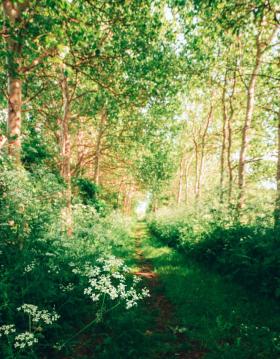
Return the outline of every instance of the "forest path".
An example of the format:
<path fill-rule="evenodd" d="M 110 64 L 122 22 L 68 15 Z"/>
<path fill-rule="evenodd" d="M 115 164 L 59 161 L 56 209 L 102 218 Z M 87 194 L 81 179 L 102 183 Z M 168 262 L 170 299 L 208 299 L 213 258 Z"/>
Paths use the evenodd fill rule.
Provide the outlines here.
<path fill-rule="evenodd" d="M 145 223 L 138 223 L 135 228 L 134 235 L 136 251 L 135 255 L 138 263 L 139 270 L 134 273 L 143 279 L 150 292 L 150 298 L 147 300 L 146 309 L 148 311 L 156 312 L 156 319 L 154 325 L 151 329 L 147 330 L 146 335 L 154 336 L 158 343 L 156 353 L 151 353 L 151 358 L 162 358 L 169 359 L 173 358 L 184 359 L 198 359 L 203 358 L 205 352 L 197 342 L 189 340 L 184 331 L 185 328 L 181 328 L 175 313 L 175 308 L 165 295 L 165 290 L 160 277 L 156 272 L 151 260 L 147 259 L 145 255 L 145 242 L 148 238 L 148 231 Z"/>
<path fill-rule="evenodd" d="M 267 297 L 261 296 L 251 292 L 229 279 L 192 260 L 187 254 L 168 245 L 159 239 L 149 234 L 145 224 L 140 223 L 135 227 L 136 255 L 139 269 L 136 274 L 144 278 L 146 285 L 151 290 L 151 297 L 139 307 L 145 317 L 150 313 L 151 321 L 143 326 L 143 334 L 148 328 L 152 339 L 149 343 L 146 337 L 146 343 L 154 345 L 154 349 L 149 345 L 144 358 L 150 359 L 166 358 L 213 359 L 252 358 L 279 359 L 279 349 L 273 344 L 279 332 L 279 303 Z M 140 359 L 140 355 L 134 358 Z"/>

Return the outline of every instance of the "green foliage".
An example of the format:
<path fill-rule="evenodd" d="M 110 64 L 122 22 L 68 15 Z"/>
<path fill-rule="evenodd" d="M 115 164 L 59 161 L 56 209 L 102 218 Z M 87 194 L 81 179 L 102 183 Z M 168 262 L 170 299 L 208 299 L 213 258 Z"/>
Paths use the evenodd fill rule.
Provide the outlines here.
<path fill-rule="evenodd" d="M 42 137 L 42 133 L 38 130 L 31 128 L 29 131 L 28 135 L 26 135 L 24 141 L 22 145 L 22 161 L 24 165 L 27 169 L 32 171 L 36 165 L 40 165 L 45 164 L 47 160 L 51 160 L 53 155 L 49 150 L 47 142 L 46 144 Z"/>
<path fill-rule="evenodd" d="M 106 206 L 105 202 L 101 199 L 100 200 L 101 187 L 97 185 L 91 181 L 85 178 L 79 178 L 75 181 L 79 189 L 79 193 L 83 204 L 93 206 L 96 210 L 99 213 L 105 215 L 106 213 Z"/>
<path fill-rule="evenodd" d="M 192 258 L 232 279 L 253 290 L 257 289 L 264 294 L 279 297 L 280 291 L 280 260 L 279 241 L 275 232 L 264 219 L 246 225 L 233 221 L 230 216 L 222 215 L 218 210 L 203 210 L 185 213 L 182 211 L 172 216 L 168 211 L 151 219 L 149 225 L 151 232 L 157 237 L 169 245 L 176 247 L 183 251 L 190 258 Z"/>
<path fill-rule="evenodd" d="M 41 235 L 47 230 L 47 226 L 57 218 L 62 205 L 60 195 L 62 188 L 53 174 L 42 171 L 38 171 L 32 175 L 21 168 L 17 169 L 10 166 L 2 168 L 2 174 L 0 182 L 0 217 L 1 225 L 0 229 L 1 243 L 12 244 L 16 246 L 20 244 L 21 246 L 28 240 Z"/>
<path fill-rule="evenodd" d="M 51 357 L 68 355 L 74 348 L 82 333 L 88 328 L 97 334 L 101 326 L 111 319 L 109 313 L 116 307 L 121 307 L 123 312 L 133 306 L 146 295 L 123 262 L 112 255 L 120 250 L 129 237 L 130 221 L 123 219 L 118 213 L 102 218 L 92 206 L 79 204 L 73 206 L 73 235 L 70 239 L 62 230 L 61 221 L 61 210 L 63 202 L 61 195 L 63 188 L 52 174 L 38 171 L 31 174 L 22 169 L 14 169 L 9 165 L 2 167 L 0 219 L 0 264 L 1 268 L 0 281 L 0 333 L 1 339 L 0 356 L 8 359 L 39 358 L 46 354 Z"/>
<path fill-rule="evenodd" d="M 193 262 L 192 257 L 186 257 L 185 253 L 175 250 L 154 237 L 145 241 L 143 248 L 145 256 L 152 261 L 165 289 L 165 294 L 175 309 L 173 315 L 176 319 L 179 327 L 187 337 L 186 343 L 194 343 L 195 348 L 192 353 L 201 353 L 205 359 L 237 359 L 265 358 L 277 359 L 279 355 L 279 335 L 280 331 L 279 320 L 279 307 L 278 303 L 256 292 L 251 293 L 232 281 L 226 279 L 217 272 L 210 271 L 206 268 Z"/>

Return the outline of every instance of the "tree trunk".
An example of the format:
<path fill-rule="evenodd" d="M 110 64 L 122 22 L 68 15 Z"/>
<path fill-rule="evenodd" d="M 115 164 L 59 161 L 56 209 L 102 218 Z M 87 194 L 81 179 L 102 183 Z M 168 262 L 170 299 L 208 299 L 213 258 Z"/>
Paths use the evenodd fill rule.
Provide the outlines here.
<path fill-rule="evenodd" d="M 158 207 L 158 199 L 156 194 L 152 194 L 151 207 L 152 212 L 155 213 L 157 211 Z"/>
<path fill-rule="evenodd" d="M 227 80 L 227 71 L 225 75 L 223 90 L 222 93 L 222 100 L 223 116 L 222 137 L 221 157 L 220 158 L 220 202 L 223 203 L 224 187 L 224 180 L 225 164 L 225 160 L 226 146 L 228 134 L 228 119 L 226 105 L 226 100 Z"/>
<path fill-rule="evenodd" d="M 231 157 L 232 141 L 232 122 L 234 114 L 234 109 L 233 102 L 235 93 L 236 81 L 236 70 L 235 68 L 234 73 L 232 89 L 231 93 L 229 97 L 229 102 L 230 110 L 228 119 L 227 124 L 227 133 L 228 137 L 227 152 L 227 162 L 229 179 L 228 190 L 228 202 L 230 205 L 232 196 L 233 178 L 233 169 Z"/>
<path fill-rule="evenodd" d="M 275 229 L 279 230 L 280 228 L 280 111 L 279 109 L 278 116 L 278 141 L 277 160 L 277 165 L 276 178 L 277 188 L 275 205 L 274 216 L 274 223 Z"/>
<path fill-rule="evenodd" d="M 131 211 L 132 203 L 133 185 L 134 184 L 129 183 L 125 185 L 124 199 L 123 206 L 123 210 L 125 214 L 130 215 Z"/>
<path fill-rule="evenodd" d="M 21 139 L 20 140 L 21 132 L 22 110 L 22 83 L 19 70 L 22 60 L 21 41 L 14 36 L 17 25 L 20 24 L 22 12 L 28 7 L 28 2 L 14 2 L 10 0 L 4 0 L 2 1 L 5 18 L 3 31 L 6 41 L 7 48 L 8 86 L 8 108 L 7 131 L 9 153 L 17 163 L 20 163 Z M 6 25 L 8 21 L 9 26 Z"/>
<path fill-rule="evenodd" d="M 190 168 L 193 158 L 194 154 L 192 153 L 191 157 L 189 159 L 187 163 L 186 161 L 185 172 L 185 203 L 187 206 L 188 202 L 188 198 L 189 184 L 189 172 Z"/>
<path fill-rule="evenodd" d="M 242 140 L 239 160 L 238 175 L 238 185 L 239 191 L 238 198 L 237 209 L 238 215 L 244 206 L 245 188 L 246 160 L 246 156 L 249 144 L 249 133 L 251 126 L 254 112 L 255 98 L 255 94 L 257 79 L 261 67 L 261 63 L 263 55 L 271 43 L 279 27 L 276 25 L 269 39 L 265 42 L 261 40 L 262 29 L 260 29 L 256 38 L 256 57 L 253 72 L 250 79 L 249 86 L 247 92 L 247 100 L 246 113 L 245 120 L 242 132 Z"/>
<path fill-rule="evenodd" d="M 106 110 L 104 110 L 101 115 L 98 131 L 97 138 L 96 149 L 95 154 L 94 173 L 94 181 L 97 186 L 99 184 L 100 166 L 101 147 L 103 134 L 104 132 L 104 127 L 106 123 L 107 117 L 107 115 Z"/>
<path fill-rule="evenodd" d="M 178 186 L 177 197 L 177 205 L 180 205 L 182 198 L 183 181 L 183 169 L 184 160 L 182 157 L 180 164 L 179 182 Z"/>
<path fill-rule="evenodd" d="M 197 141 L 194 138 L 193 140 L 194 144 L 195 156 L 195 186 L 194 190 L 195 194 L 195 200 L 197 201 L 199 197 L 199 150 Z"/>
<path fill-rule="evenodd" d="M 205 155 L 205 148 L 206 138 L 209 126 L 212 120 L 213 116 L 213 107 L 211 102 L 210 110 L 208 115 L 206 121 L 205 127 L 202 135 L 201 144 L 201 150 L 200 161 L 198 171 L 197 184 L 196 199 L 199 199 L 201 191 L 202 179 L 203 171 L 204 167 Z"/>
<path fill-rule="evenodd" d="M 238 177 L 238 188 L 239 190 L 237 207 L 239 212 L 244 206 L 245 178 L 245 166 L 246 156 L 248 148 L 249 142 L 249 133 L 251 126 L 254 111 L 255 97 L 255 93 L 257 78 L 260 69 L 261 63 L 261 53 L 259 44 L 258 42 L 257 49 L 256 60 L 252 76 L 251 77 L 247 93 L 247 100 L 246 113 L 244 125 L 242 131 L 242 138 L 240 154 L 239 158 Z"/>
<path fill-rule="evenodd" d="M 71 202 L 72 198 L 71 181 L 71 169 L 70 165 L 71 155 L 71 146 L 69 130 L 69 124 L 71 116 L 70 111 L 70 97 L 68 85 L 68 81 L 67 76 L 65 72 L 65 68 L 62 66 L 61 70 L 62 74 L 61 85 L 63 101 L 63 111 L 61 123 L 61 176 L 63 177 L 66 184 L 65 196 L 66 202 L 66 206 L 63 211 L 63 215 L 65 222 L 67 235 L 71 236 L 73 231 L 72 226 L 72 213 Z"/>

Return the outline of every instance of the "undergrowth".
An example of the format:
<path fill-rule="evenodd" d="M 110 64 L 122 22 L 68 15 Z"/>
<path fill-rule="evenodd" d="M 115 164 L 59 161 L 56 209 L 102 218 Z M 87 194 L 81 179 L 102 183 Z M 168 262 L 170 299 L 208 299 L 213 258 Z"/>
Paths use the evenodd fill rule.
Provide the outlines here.
<path fill-rule="evenodd" d="M 227 280 L 217 273 L 211 271 L 187 258 L 185 254 L 165 245 L 153 236 L 146 240 L 143 248 L 145 256 L 153 262 L 155 269 L 165 289 L 165 294 L 173 305 L 178 326 L 170 330 L 178 330 L 185 335 L 187 341 L 195 348 L 193 355 L 203 354 L 205 359 L 269 359 L 278 359 L 280 354 L 280 327 L 279 323 L 280 311 L 278 304 L 272 299 L 262 297 L 245 289 L 232 281 Z"/>
<path fill-rule="evenodd" d="M 114 212 L 105 217 L 100 215 L 93 206 L 78 201 L 72 206 L 73 216 L 73 235 L 67 238 L 62 221 L 61 211 L 65 204 L 62 199 L 63 185 L 56 175 L 38 171 L 28 172 L 23 169 L 14 169 L 5 164 L 2 168 L 0 184 L 0 323 L 0 357 L 5 359 L 42 358 L 60 358 L 66 355 L 76 357 L 80 354 L 79 344 L 89 335 L 103 350 L 106 342 L 101 334 L 103 328 L 115 318 L 115 313 L 133 312 L 138 303 L 149 294 L 143 285 L 120 256 L 126 243 L 130 241 L 132 221 Z M 107 339 L 110 332 L 107 327 Z"/>
<path fill-rule="evenodd" d="M 191 211 L 183 210 L 177 211 L 165 210 L 150 218 L 148 223 L 151 233 L 168 245 L 173 246 L 184 252 L 187 257 L 194 259 L 206 266 L 223 274 L 230 279 L 240 283 L 254 291 L 277 298 L 280 296 L 280 250 L 278 234 L 271 225 L 271 221 L 267 218 L 257 219 L 248 223 L 236 222 L 230 214 L 216 210 L 204 208 L 197 211 Z"/>

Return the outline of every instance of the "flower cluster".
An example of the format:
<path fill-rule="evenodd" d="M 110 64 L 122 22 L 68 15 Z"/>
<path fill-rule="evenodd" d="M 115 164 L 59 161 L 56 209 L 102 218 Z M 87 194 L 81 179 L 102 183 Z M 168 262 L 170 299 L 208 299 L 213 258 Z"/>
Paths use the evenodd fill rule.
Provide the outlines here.
<path fill-rule="evenodd" d="M 4 325 L 0 326 L 0 338 L 2 335 L 6 335 L 6 336 L 16 332 L 16 329 L 14 324 L 10 324 L 8 325 Z"/>
<path fill-rule="evenodd" d="M 20 334 L 15 337 L 15 341 L 14 346 L 16 348 L 23 349 L 27 347 L 31 347 L 35 344 L 38 343 L 38 340 L 33 333 L 27 331 L 25 332 Z"/>
<path fill-rule="evenodd" d="M 49 263 L 49 266 L 48 273 L 53 274 L 59 274 L 60 270 L 59 266 L 53 263 Z"/>
<path fill-rule="evenodd" d="M 51 314 L 49 311 L 45 310 L 39 310 L 37 306 L 32 304 L 23 304 L 22 306 L 17 308 L 17 310 L 29 315 L 32 319 L 32 322 L 35 323 L 42 322 L 48 325 L 52 324 L 59 319 L 60 316 L 54 310 Z"/>
<path fill-rule="evenodd" d="M 26 266 L 24 269 L 24 273 L 28 273 L 30 272 L 34 270 L 32 269 L 34 269 L 36 265 L 36 261 L 34 259 L 32 262 L 27 265 Z"/>
<path fill-rule="evenodd" d="M 138 301 L 148 296 L 149 296 L 149 290 L 145 288 L 138 290 L 136 285 L 140 282 L 140 277 L 134 277 L 129 286 L 127 282 L 127 275 L 129 272 L 129 268 L 125 265 L 121 259 L 112 256 L 107 258 L 101 258 L 97 260 L 98 265 L 93 266 L 88 263 L 86 264 L 84 274 L 88 279 L 89 286 L 84 289 L 84 293 L 90 297 L 92 301 L 96 302 L 100 300 L 100 297 L 108 296 L 112 300 L 120 299 L 125 301 L 126 307 L 128 309 L 136 305 Z M 73 270 L 74 273 L 79 272 L 78 268 Z"/>
<path fill-rule="evenodd" d="M 74 290 L 74 284 L 72 283 L 68 283 L 67 285 L 61 284 L 60 283 L 59 287 L 61 290 L 61 291 L 66 293 L 70 292 Z"/>

